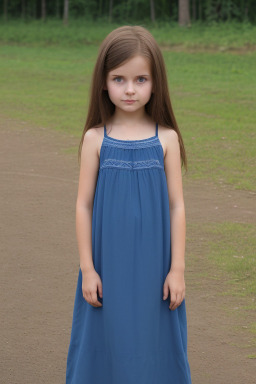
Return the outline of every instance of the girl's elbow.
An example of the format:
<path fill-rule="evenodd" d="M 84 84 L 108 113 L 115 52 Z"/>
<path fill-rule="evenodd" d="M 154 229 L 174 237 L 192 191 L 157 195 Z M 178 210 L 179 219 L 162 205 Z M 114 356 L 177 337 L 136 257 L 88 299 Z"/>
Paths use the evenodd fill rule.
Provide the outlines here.
<path fill-rule="evenodd" d="M 77 199 L 76 204 L 76 210 L 77 212 L 86 211 L 84 210 L 88 211 L 92 211 L 93 206 L 93 202 L 83 200 L 79 199 Z"/>
<path fill-rule="evenodd" d="M 172 211 L 184 211 L 185 213 L 185 205 L 183 200 L 181 201 L 170 201 L 169 203 L 171 212 Z"/>

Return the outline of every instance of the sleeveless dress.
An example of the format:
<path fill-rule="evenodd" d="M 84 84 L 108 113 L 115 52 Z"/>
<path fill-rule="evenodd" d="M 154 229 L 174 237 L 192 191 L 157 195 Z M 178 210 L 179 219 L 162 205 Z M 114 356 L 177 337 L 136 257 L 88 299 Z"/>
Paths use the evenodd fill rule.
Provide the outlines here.
<path fill-rule="evenodd" d="M 82 273 L 79 267 L 77 286 L 75 297 L 71 335 L 67 358 L 66 377 L 66 384 L 191 384 L 190 368 L 187 355 L 187 325 L 185 300 L 173 311 L 169 309 L 170 297 L 163 301 L 163 285 L 171 264 L 171 245 L 169 201 L 166 176 L 164 169 L 164 155 L 162 146 L 158 136 L 158 124 L 156 124 L 156 134 L 152 137 L 140 140 L 119 140 L 108 136 L 104 125 L 104 137 L 100 152 L 100 163 L 93 205 L 92 224 L 92 251 L 94 266 L 102 281 L 103 298 L 98 297 L 103 307 L 93 307 L 82 296 Z"/>

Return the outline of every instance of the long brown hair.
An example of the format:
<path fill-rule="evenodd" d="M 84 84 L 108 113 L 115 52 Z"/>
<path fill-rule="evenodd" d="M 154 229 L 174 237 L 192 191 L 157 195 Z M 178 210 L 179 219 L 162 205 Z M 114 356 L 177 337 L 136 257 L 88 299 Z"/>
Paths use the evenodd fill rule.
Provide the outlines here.
<path fill-rule="evenodd" d="M 177 132 L 180 146 L 181 166 L 185 166 L 187 172 L 187 162 L 185 149 L 182 137 L 175 118 L 172 107 L 168 88 L 168 84 L 164 60 L 160 49 L 156 41 L 148 30 L 140 26 L 122 26 L 109 33 L 103 41 L 100 47 L 92 78 L 90 93 L 90 99 L 87 117 L 79 147 L 78 157 L 79 165 L 81 160 L 81 152 L 85 133 L 90 128 L 95 127 L 99 127 L 106 123 L 113 114 L 115 110 L 115 106 L 111 101 L 108 95 L 108 91 L 104 89 L 108 72 L 118 67 L 128 60 L 137 55 L 141 55 L 149 59 L 153 78 L 153 92 L 149 101 L 145 106 L 145 110 L 150 117 L 160 125 L 169 127 Z"/>

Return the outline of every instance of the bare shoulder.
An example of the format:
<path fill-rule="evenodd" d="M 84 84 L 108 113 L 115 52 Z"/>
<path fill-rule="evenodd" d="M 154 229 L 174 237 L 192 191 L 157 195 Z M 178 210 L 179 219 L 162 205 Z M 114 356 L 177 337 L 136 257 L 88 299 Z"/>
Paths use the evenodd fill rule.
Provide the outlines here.
<path fill-rule="evenodd" d="M 159 139 L 162 145 L 164 153 L 164 157 L 166 157 L 166 156 L 168 149 L 170 150 L 172 148 L 177 147 L 178 141 L 178 135 L 176 131 L 170 127 L 159 125 L 159 129 L 158 133 Z"/>
<path fill-rule="evenodd" d="M 101 146 L 104 136 L 104 128 L 103 126 L 101 127 L 95 127 L 89 128 L 86 132 L 84 136 L 84 144 L 88 145 L 97 152 L 98 157 L 100 157 L 100 152 Z"/>

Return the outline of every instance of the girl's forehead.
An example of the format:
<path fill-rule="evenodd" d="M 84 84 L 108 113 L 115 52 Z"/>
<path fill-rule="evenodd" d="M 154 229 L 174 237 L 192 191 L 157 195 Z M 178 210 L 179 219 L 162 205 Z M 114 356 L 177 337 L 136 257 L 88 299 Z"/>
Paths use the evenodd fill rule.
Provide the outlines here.
<path fill-rule="evenodd" d="M 150 74 L 151 70 L 150 69 L 150 63 L 149 59 L 143 56 L 139 55 L 137 55 L 120 64 L 119 66 L 109 71 L 111 74 L 123 72 L 130 73 L 132 73 L 144 71 L 146 75 L 146 73 Z"/>

